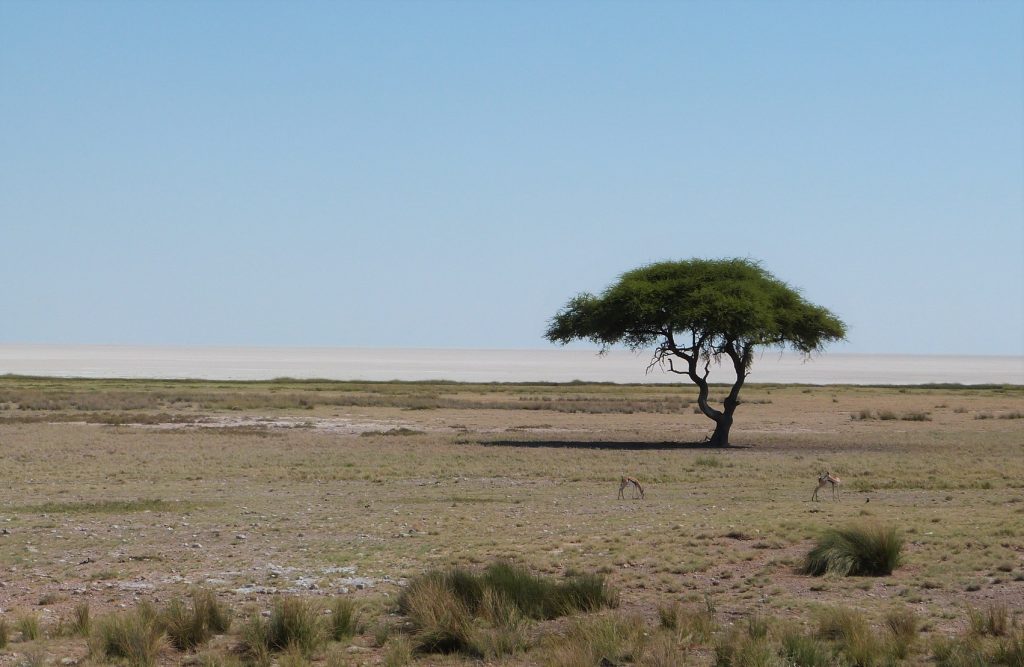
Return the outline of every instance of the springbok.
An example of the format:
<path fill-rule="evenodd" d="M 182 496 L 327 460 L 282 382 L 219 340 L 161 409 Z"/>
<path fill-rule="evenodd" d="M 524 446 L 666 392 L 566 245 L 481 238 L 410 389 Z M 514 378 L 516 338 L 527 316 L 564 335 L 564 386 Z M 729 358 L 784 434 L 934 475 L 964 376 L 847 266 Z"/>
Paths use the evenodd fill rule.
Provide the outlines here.
<path fill-rule="evenodd" d="M 632 477 L 622 476 L 620 482 L 620 486 L 618 492 L 618 499 L 624 499 L 624 491 L 626 487 L 632 485 L 633 489 L 632 496 L 633 499 L 643 499 L 645 493 L 643 487 L 637 479 Z"/>
<path fill-rule="evenodd" d="M 828 471 L 826 471 L 818 477 L 818 484 L 812 495 L 812 501 L 818 500 L 818 494 L 819 490 L 829 484 L 831 484 L 833 500 L 839 500 L 838 487 L 841 483 L 841 479 L 833 475 Z"/>

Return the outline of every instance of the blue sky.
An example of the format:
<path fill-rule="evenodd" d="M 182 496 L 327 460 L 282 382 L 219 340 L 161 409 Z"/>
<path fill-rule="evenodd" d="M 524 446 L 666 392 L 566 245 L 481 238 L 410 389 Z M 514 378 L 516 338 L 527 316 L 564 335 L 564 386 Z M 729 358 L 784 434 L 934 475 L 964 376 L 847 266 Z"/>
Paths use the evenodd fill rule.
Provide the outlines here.
<path fill-rule="evenodd" d="M 694 257 L 752 257 L 849 323 L 849 342 L 830 349 L 863 353 L 1024 354 L 1024 2 L 230 2 L 0 2 L 0 342 L 520 348 L 548 347 L 542 336 L 548 319 L 577 291 L 599 291 L 626 270 L 653 261 Z"/>

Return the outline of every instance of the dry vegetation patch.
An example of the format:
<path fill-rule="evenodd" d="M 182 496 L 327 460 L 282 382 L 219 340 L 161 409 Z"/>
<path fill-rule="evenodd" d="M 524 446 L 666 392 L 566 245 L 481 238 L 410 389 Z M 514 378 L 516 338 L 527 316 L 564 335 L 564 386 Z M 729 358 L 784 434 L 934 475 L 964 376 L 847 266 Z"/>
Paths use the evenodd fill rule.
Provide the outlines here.
<path fill-rule="evenodd" d="M 500 559 L 553 582 L 573 572 L 596 573 L 618 593 L 619 608 L 545 621 L 492 592 L 468 618 L 475 656 L 505 656 L 503 664 L 572 664 L 572 655 L 600 656 L 616 664 L 741 664 L 758 659 L 819 664 L 861 660 L 865 664 L 983 659 L 982 664 L 1009 664 L 1020 652 L 1024 589 L 1024 448 L 1017 421 L 1024 393 L 1015 387 L 810 387 L 747 385 L 732 436 L 737 447 L 718 452 L 702 445 L 710 423 L 687 408 L 688 389 L 664 386 L 297 382 L 241 383 L 4 379 L 0 383 L 0 472 L 7 485 L 0 516 L 0 665 L 68 660 L 124 660 L 127 653 L 161 664 L 224 664 L 267 660 L 282 664 L 436 664 L 395 603 L 412 580 L 454 564 L 478 573 Z M 885 577 L 804 576 L 796 572 L 824 529 L 864 523 L 894 527 L 902 536 L 901 565 Z M 314 632 L 282 648 L 270 624 L 284 599 L 306 600 Z M 199 585 L 237 619 L 224 632 L 201 625 L 191 593 Z M 817 475 L 826 468 L 843 479 L 841 500 L 810 503 Z M 619 476 L 639 477 L 647 491 L 644 501 L 616 500 Z M 857 613 L 846 629 L 823 631 L 821 608 Z M 372 425 L 374 429 L 311 427 L 303 424 Z M 472 664 L 473 658 L 454 655 L 442 664 Z M 182 628 L 182 640 L 171 639 L 169 619 Z"/>

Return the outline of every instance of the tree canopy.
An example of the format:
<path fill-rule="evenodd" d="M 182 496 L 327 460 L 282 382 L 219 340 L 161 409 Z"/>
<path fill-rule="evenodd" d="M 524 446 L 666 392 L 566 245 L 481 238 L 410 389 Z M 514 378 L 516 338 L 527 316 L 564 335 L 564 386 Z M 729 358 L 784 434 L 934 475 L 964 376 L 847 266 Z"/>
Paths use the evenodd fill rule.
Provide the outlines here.
<path fill-rule="evenodd" d="M 634 350 L 654 347 L 652 364 L 668 364 L 668 371 L 688 375 L 702 389 L 699 400 L 702 410 L 722 428 L 720 417 L 726 417 L 725 440 L 739 390 L 751 366 L 755 346 L 790 348 L 808 355 L 823 348 L 826 343 L 845 338 L 846 325 L 831 312 L 804 299 L 797 290 L 771 275 L 756 261 L 735 258 L 718 260 L 697 259 L 654 263 L 625 273 L 599 296 L 583 292 L 572 299 L 551 321 L 545 336 L 551 341 L 564 344 L 580 338 L 600 344 L 603 350 L 620 343 Z M 706 405 L 706 382 L 711 361 L 725 354 L 732 360 L 738 379 L 723 411 L 719 412 Z M 673 359 L 685 362 L 685 370 L 676 369 Z"/>

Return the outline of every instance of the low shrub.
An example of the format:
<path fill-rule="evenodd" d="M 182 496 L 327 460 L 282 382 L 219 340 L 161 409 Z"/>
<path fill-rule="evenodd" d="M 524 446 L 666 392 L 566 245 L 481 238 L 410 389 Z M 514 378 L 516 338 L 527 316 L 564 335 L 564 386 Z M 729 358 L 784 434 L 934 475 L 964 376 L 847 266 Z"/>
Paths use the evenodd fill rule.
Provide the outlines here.
<path fill-rule="evenodd" d="M 901 564 L 903 541 L 902 536 L 893 528 L 870 523 L 845 528 L 826 530 L 818 540 L 817 544 L 806 556 L 800 572 L 816 576 L 828 573 L 844 576 L 875 576 L 888 575 Z"/>
<path fill-rule="evenodd" d="M 0 649 L 6 648 L 9 642 L 11 629 L 6 617 L 0 617 Z"/>

